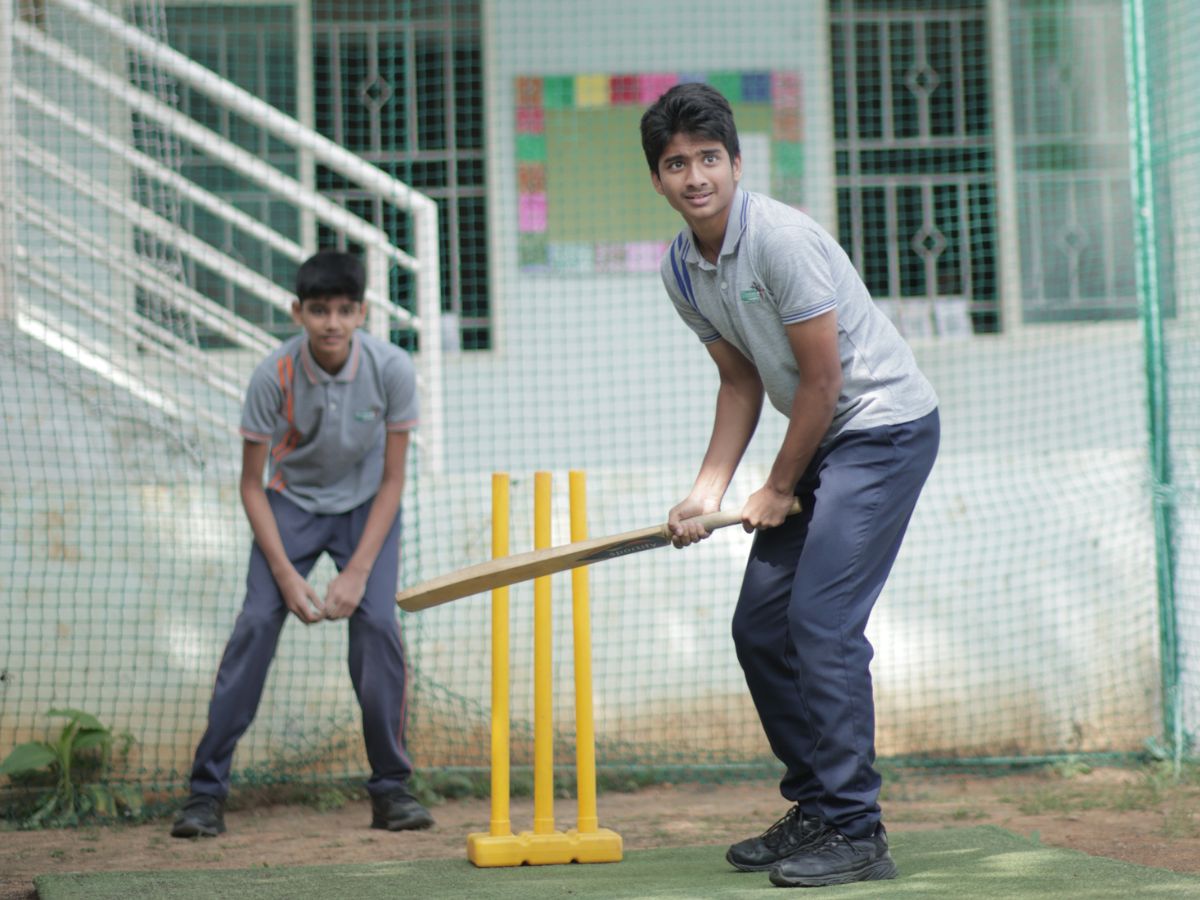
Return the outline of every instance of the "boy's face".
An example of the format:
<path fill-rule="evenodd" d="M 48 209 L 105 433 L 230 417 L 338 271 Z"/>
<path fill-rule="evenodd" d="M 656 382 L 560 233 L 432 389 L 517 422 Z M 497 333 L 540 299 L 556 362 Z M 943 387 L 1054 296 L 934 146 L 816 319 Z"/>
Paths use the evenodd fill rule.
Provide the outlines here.
<path fill-rule="evenodd" d="M 349 356 L 353 332 L 364 323 L 366 311 L 364 303 L 357 302 L 346 296 L 310 298 L 292 303 L 293 320 L 302 327 L 308 335 L 310 348 L 315 360 L 327 371 L 336 372 Z"/>
<path fill-rule="evenodd" d="M 697 234 L 718 231 L 723 232 L 741 171 L 740 155 L 732 159 L 721 141 L 697 135 L 679 133 L 674 136 L 662 153 L 656 171 L 651 174 L 652 182 L 657 192 L 663 195 L 671 206 L 678 211 Z"/>

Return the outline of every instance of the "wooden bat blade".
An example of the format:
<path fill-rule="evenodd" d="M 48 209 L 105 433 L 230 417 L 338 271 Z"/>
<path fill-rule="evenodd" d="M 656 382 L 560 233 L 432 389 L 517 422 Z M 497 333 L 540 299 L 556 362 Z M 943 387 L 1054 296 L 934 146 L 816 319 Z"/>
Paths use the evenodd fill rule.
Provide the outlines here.
<path fill-rule="evenodd" d="M 607 537 L 599 538 L 507 556 L 471 566 L 429 580 L 397 593 L 397 604 L 407 611 L 417 611 L 482 592 L 612 558 L 662 546 L 670 542 L 670 536 L 663 534 L 664 525 Z"/>
<path fill-rule="evenodd" d="M 431 579 L 399 592 L 396 599 L 399 606 L 406 611 L 415 612 L 458 599 L 524 581 L 670 544 L 671 535 L 667 524 L 513 555 L 477 564 Z M 741 522 L 740 511 L 714 513 L 700 518 L 708 531 Z M 800 511 L 798 500 L 789 514 Z"/>

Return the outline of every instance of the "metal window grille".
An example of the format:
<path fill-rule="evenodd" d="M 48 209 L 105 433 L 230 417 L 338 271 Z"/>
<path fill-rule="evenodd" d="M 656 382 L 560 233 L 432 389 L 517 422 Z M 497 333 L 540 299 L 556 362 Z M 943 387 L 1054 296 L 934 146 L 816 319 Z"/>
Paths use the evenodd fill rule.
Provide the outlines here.
<path fill-rule="evenodd" d="M 321 133 L 438 202 L 442 305 L 466 349 L 487 349 L 491 340 L 479 2 L 445 0 L 430 2 L 317 1 L 312 8 L 314 124 Z M 168 8 L 168 37 L 176 48 L 290 115 L 298 115 L 295 11 L 290 7 L 240 5 L 219 16 L 211 6 Z M 237 119 L 192 91 L 180 89 L 181 110 L 291 175 L 299 175 L 298 155 L 246 121 Z M 292 210 L 222 169 L 199 171 L 208 161 L 184 156 L 181 164 L 192 178 L 298 241 L 303 225 Z M 296 264 L 193 208 L 184 209 L 184 224 L 281 285 L 290 285 Z M 412 224 L 407 215 L 388 207 L 381 199 L 322 167 L 316 169 L 316 187 L 336 202 L 385 231 L 400 248 L 411 246 Z M 278 334 L 291 332 L 288 317 L 265 307 L 214 272 L 189 271 L 189 282 L 233 311 Z M 393 301 L 414 312 L 415 288 L 410 273 L 393 270 L 390 292 Z M 318 245 L 357 250 L 340 236 L 322 227 L 317 232 Z M 412 348 L 417 338 L 412 332 L 393 332 L 396 341 Z"/>
<path fill-rule="evenodd" d="M 488 268 L 480 16 L 478 2 L 350 3 L 326 1 L 314 3 L 314 81 L 317 92 L 317 127 L 330 138 L 434 199 L 439 207 L 444 312 L 458 318 L 462 344 L 465 349 L 487 349 L 491 342 Z M 402 241 L 407 239 L 408 221 L 391 221 L 381 204 L 368 193 L 347 189 L 335 176 L 318 171 L 318 188 Z M 401 278 L 393 286 L 393 298 L 407 307 L 413 295 L 408 278 Z"/>
<path fill-rule="evenodd" d="M 1020 220 L 1022 271 L 1021 283 L 1026 321 L 1066 321 L 1082 318 L 1133 317 L 1136 313 L 1133 228 L 1129 183 L 1129 151 L 1121 5 L 1118 0 L 1084 0 L 1064 5 L 1025 0 L 1013 6 L 1010 25 L 1013 74 L 1013 113 Z"/>
<path fill-rule="evenodd" d="M 993 217 L 994 189 L 986 51 L 986 11 L 982 2 L 940 3 L 926 2 L 882 3 L 865 0 L 835 0 L 831 12 L 831 28 L 840 238 L 878 301 L 893 308 L 912 327 L 923 321 L 928 331 L 937 331 L 939 304 L 956 301 L 977 333 L 998 329 L 998 315 Z"/>
<path fill-rule="evenodd" d="M 992 72 L 986 3 L 981 0 L 831 0 L 831 19 L 839 236 L 876 298 L 901 321 L 936 334 L 948 303 L 965 308 L 971 331 L 987 334 L 1018 323 L 1000 321 L 1000 266 L 1019 266 L 1019 313 L 1024 323 L 1133 316 L 1136 312 L 1123 66 L 1111 64 L 1123 57 L 1120 0 L 1083 0 L 1069 3 L 1020 0 L 1009 7 L 1009 72 Z M 996 228 L 998 177 L 995 164 L 994 119 L 1011 117 L 1018 240 L 1011 249 L 1020 260 L 1004 259 Z M 991 81 L 1001 75 L 1011 83 L 1011 108 L 995 109 Z"/>

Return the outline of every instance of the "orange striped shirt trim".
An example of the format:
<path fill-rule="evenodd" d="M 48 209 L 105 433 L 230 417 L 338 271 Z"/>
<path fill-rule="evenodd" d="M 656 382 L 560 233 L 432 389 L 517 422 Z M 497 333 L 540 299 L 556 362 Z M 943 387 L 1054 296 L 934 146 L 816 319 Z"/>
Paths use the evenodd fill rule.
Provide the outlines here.
<path fill-rule="evenodd" d="M 266 487 L 275 490 L 280 490 L 286 486 L 279 467 L 283 459 L 295 449 L 302 436 L 295 426 L 294 413 L 294 365 L 290 356 L 283 356 L 277 362 L 277 373 L 284 400 L 282 409 L 289 427 L 280 442 L 272 449 L 271 453 L 276 465 L 276 472 Z"/>

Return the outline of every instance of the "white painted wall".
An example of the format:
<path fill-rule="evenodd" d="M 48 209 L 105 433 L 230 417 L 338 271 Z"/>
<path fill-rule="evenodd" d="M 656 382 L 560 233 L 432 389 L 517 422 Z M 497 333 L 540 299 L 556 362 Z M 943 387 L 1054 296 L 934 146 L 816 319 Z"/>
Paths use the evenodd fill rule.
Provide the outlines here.
<path fill-rule="evenodd" d="M 1020 336 L 917 341 L 913 349 L 942 397 L 943 450 L 873 624 L 881 754 L 1135 749 L 1159 728 L 1152 526 L 1147 495 L 1143 364 L 1136 323 L 1030 328 Z M 521 274 L 516 265 L 516 180 L 513 153 L 513 78 L 518 74 L 800 67 L 804 77 L 810 213 L 832 225 L 824 8 L 817 0 L 753 0 L 729 14 L 707 15 L 686 4 L 565 4 L 542 0 L 496 0 L 488 6 L 489 173 L 497 349 L 447 359 L 447 474 L 416 476 L 407 504 L 406 583 L 487 557 L 489 473 L 505 469 L 514 475 L 513 551 L 529 547 L 531 472 L 547 468 L 556 474 L 556 542 L 566 541 L 566 470 L 588 470 L 593 535 L 659 522 L 688 488 L 707 440 L 715 389 L 714 369 L 651 275 L 562 276 Z M 5 709 L 21 709 L 15 728 L 32 734 L 41 710 L 57 703 L 97 709 L 140 736 L 149 764 L 184 768 L 201 729 L 214 669 L 240 602 L 248 534 L 234 494 L 235 448 L 202 471 L 183 458 L 174 477 L 155 468 L 108 497 L 103 490 L 56 524 L 64 500 L 46 460 L 98 479 L 124 463 L 123 447 L 160 445 L 116 423 L 91 421 L 88 404 L 59 394 L 48 371 L 22 379 L 21 349 L 4 382 L 17 384 L 20 416 L 54 403 L 87 423 L 93 454 L 48 457 L 39 434 L 66 438 L 66 424 L 43 423 L 22 441 L 7 441 L 6 482 L 32 490 L 1 492 L 17 563 L 0 584 L 9 600 L 0 636 L 0 658 L 17 676 L 0 688 Z M 597 723 L 602 759 L 620 743 L 645 762 L 765 756 L 727 630 L 748 540 L 734 529 L 684 553 L 662 549 L 591 570 Z M 419 763 L 486 764 L 487 600 L 481 596 L 402 620 L 416 667 L 412 736 Z M 236 763 L 274 767 L 315 755 L 361 767 L 353 702 L 344 668 L 344 628 L 286 630 L 261 714 Z M 529 717 L 529 590 L 514 589 L 514 715 Z M 734 504 L 758 486 L 782 433 L 782 419 L 769 410 L 729 497 Z M 569 626 L 557 621 L 557 718 L 570 731 Z M 108 523 L 130 546 L 104 556 Z M 81 555 L 47 559 L 58 534 Z M 25 676 L 47 658 L 55 660 L 51 682 Z M 568 581 L 554 583 L 563 609 Z"/>
<path fill-rule="evenodd" d="M 1030 328 L 1020 336 L 916 341 L 913 348 L 942 397 L 943 450 L 871 629 L 876 645 L 881 753 L 1003 753 L 1012 749 L 1134 749 L 1158 728 L 1153 536 L 1146 497 L 1144 385 L 1139 328 L 1128 323 Z M 553 469 L 564 492 L 567 468 L 585 468 L 592 479 L 592 533 L 615 532 L 665 519 L 667 508 L 687 491 L 708 437 L 715 386 L 713 367 L 671 308 L 656 276 L 566 276 L 522 274 L 516 264 L 516 189 L 512 103 L 516 75 L 794 67 L 803 71 L 810 166 L 806 195 L 811 213 L 830 225 L 833 205 L 823 3 L 750 2 L 733 15 L 711 16 L 673 4 L 608 3 L 600 7 L 517 0 L 492 4 L 488 45 L 489 149 L 497 350 L 451 360 L 446 393 L 450 473 L 445 483 L 421 482 L 422 537 L 434 533 L 438 558 L 478 561 L 487 556 L 487 474 L 493 468 L 527 476 L 536 468 Z M 658 552 L 592 569 L 599 733 L 629 739 L 658 721 L 674 747 L 726 747 L 733 753 L 766 753 L 727 634 L 746 543 L 728 532 L 687 553 Z M 418 648 L 422 677 L 485 708 L 487 598 L 477 598 L 405 620 Z M 782 419 L 769 410 L 728 500 L 735 504 L 758 485 L 782 434 Z M 517 634 L 516 666 L 529 659 L 528 634 Z M 514 528 L 528 529 L 529 509 L 514 502 Z M 562 662 L 559 697 L 569 694 L 569 664 Z M 421 577 L 439 570 L 422 547 Z M 570 633 L 564 621 L 557 634 L 565 655 Z M 529 714 L 517 687 L 514 713 Z M 463 670 L 462 658 L 477 659 L 477 670 Z"/>

